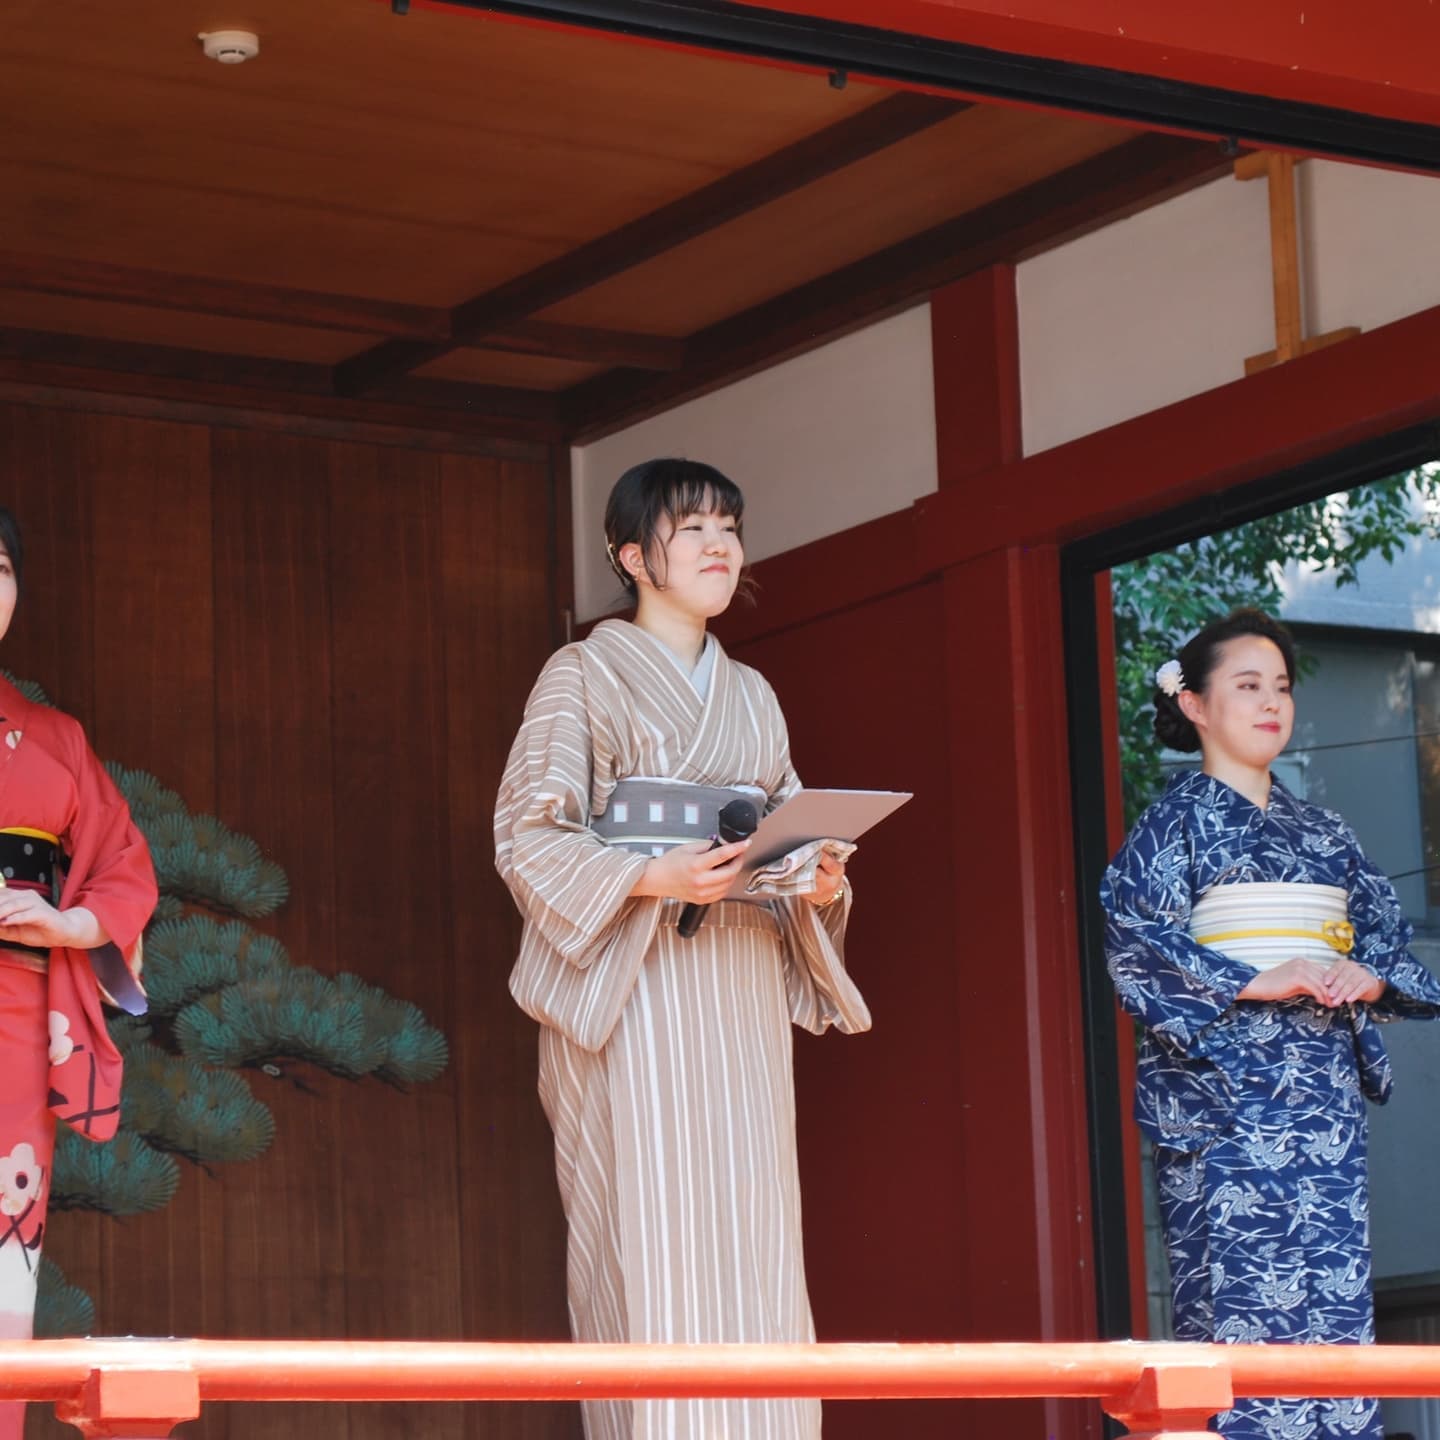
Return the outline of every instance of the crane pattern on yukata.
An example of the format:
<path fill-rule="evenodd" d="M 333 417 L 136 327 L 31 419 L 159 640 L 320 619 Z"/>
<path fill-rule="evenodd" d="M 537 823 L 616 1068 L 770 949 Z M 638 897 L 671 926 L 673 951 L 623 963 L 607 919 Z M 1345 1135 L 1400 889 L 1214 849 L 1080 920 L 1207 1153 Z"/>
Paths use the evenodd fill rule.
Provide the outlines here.
<path fill-rule="evenodd" d="M 1136 1094 L 1136 1120 L 1152 1141 L 1171 1278 L 1176 1338 L 1195 1341 L 1371 1343 L 1374 1337 L 1364 1099 L 1384 1103 L 1392 1080 L 1378 1021 L 1440 1017 L 1440 982 L 1407 951 L 1412 934 L 1389 879 L 1365 857 L 1353 832 L 1337 814 L 1296 798 L 1276 780 L 1263 810 L 1214 777 L 1195 771 L 1178 774 L 1136 824 L 1102 882 L 1108 966 L 1122 1006 L 1142 1027 Z M 1214 886 L 1249 882 L 1309 883 L 1343 887 L 1355 933 L 1354 959 L 1388 983 L 1379 1001 L 1331 1009 L 1307 998 L 1275 1002 L 1235 1000 L 1256 970 L 1191 938 L 1188 925 L 1192 904 Z M 1214 1427 L 1231 1440 L 1384 1440 L 1379 1405 L 1373 1398 L 1345 1399 L 1241 1399 Z"/>

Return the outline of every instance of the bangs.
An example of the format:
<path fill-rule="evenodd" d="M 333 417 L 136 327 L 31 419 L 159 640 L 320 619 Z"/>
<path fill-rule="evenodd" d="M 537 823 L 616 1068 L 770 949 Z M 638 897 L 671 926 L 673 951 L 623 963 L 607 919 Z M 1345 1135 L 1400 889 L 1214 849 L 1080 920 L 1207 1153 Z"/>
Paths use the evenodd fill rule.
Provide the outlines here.
<path fill-rule="evenodd" d="M 667 477 L 656 496 L 658 510 L 675 523 L 689 515 L 715 514 L 738 520 L 743 516 L 744 498 L 738 486 L 717 470 L 708 475 L 693 473 L 697 469 L 711 469 L 707 467 L 690 466 L 682 473 Z"/>
<path fill-rule="evenodd" d="M 675 457 L 650 459 L 628 468 L 615 483 L 606 504 L 604 528 L 609 563 L 631 598 L 637 595 L 633 577 L 621 565 L 617 555 L 625 545 L 633 543 L 640 547 L 646 572 L 657 588 L 664 588 L 664 553 L 680 523 L 689 516 L 716 515 L 734 521 L 737 538 L 743 533 L 744 498 L 741 489 L 717 468 L 701 462 Z"/>

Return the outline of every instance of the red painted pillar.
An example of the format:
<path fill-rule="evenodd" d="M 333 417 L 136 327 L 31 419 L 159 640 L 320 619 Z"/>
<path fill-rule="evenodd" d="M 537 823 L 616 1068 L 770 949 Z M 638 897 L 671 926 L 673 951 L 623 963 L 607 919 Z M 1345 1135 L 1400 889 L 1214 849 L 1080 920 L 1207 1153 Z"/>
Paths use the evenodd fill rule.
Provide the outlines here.
<path fill-rule="evenodd" d="M 1125 1203 L 1130 1279 L 1131 1337 L 1145 1339 L 1149 1330 L 1141 1146 L 1141 1134 L 1132 1114 L 1136 1077 L 1135 1022 L 1120 1009 L 1116 1001 L 1117 1062 L 1123 1113 L 1122 1129 Z M 1113 596 L 1110 573 L 1097 577 L 1095 591 L 1103 735 L 1107 826 L 1110 852 L 1118 850 L 1125 837 L 1121 744 L 1116 674 Z"/>
<path fill-rule="evenodd" d="M 960 945 L 955 960 L 961 1137 L 968 1232 L 962 1263 L 976 1340 L 1055 1340 L 1093 1337 L 1095 1316 L 1078 948 L 1057 550 L 1042 547 L 994 552 L 948 570 L 944 578 L 946 695 L 952 739 L 951 802 L 956 819 L 953 904 Z M 1032 1433 L 1075 1439 L 1100 1433 L 1098 1410 L 1087 1403 L 1026 1401 Z"/>
<path fill-rule="evenodd" d="M 943 575 L 944 655 L 950 740 L 955 932 L 961 939 L 954 965 L 966 1232 L 961 1261 L 974 1339 L 1049 1340 L 1091 1338 L 1095 1325 L 1086 1111 L 1058 549 L 1049 547 L 998 549 L 947 569 Z M 1021 459 L 1018 328 L 1013 267 L 997 265 L 931 296 L 940 488 L 959 496 L 985 478 Z M 1099 1408 L 1088 1403 L 1036 1400 L 1005 1406 L 1016 1432 L 1076 1440 L 1102 1434 Z"/>
<path fill-rule="evenodd" d="M 932 294 L 931 309 L 939 487 L 945 490 L 1021 458 L 1021 419 L 1018 335 L 1014 266 L 997 265 L 975 273 Z"/>

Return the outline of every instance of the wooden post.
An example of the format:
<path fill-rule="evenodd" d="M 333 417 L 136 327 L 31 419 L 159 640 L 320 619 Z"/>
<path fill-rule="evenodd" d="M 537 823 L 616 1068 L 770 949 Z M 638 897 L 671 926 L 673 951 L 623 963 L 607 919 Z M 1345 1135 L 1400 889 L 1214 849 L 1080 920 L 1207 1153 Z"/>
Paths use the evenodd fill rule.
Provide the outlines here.
<path fill-rule="evenodd" d="M 1269 172 L 1268 184 L 1276 341 L 1276 364 L 1288 360 L 1299 353 L 1302 337 L 1300 283 L 1296 215 L 1294 161 L 1292 156 L 1273 153 L 1267 155 Z"/>
<path fill-rule="evenodd" d="M 1276 345 L 1274 350 L 1246 358 L 1244 371 L 1248 375 L 1359 334 L 1359 327 L 1344 327 L 1306 340 L 1303 333 L 1294 156 L 1271 151 L 1250 153 L 1235 160 L 1234 176 L 1241 181 L 1265 177 L 1268 184 L 1269 211 Z"/>

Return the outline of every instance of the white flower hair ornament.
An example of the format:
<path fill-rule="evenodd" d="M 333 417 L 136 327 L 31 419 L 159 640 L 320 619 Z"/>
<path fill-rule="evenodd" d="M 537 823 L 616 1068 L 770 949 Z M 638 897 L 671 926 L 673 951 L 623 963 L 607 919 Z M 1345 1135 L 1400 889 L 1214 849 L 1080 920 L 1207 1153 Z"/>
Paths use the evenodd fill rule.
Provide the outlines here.
<path fill-rule="evenodd" d="M 1181 665 L 1178 659 L 1171 659 L 1158 668 L 1154 677 L 1157 688 L 1165 695 L 1175 697 L 1186 687 Z"/>

